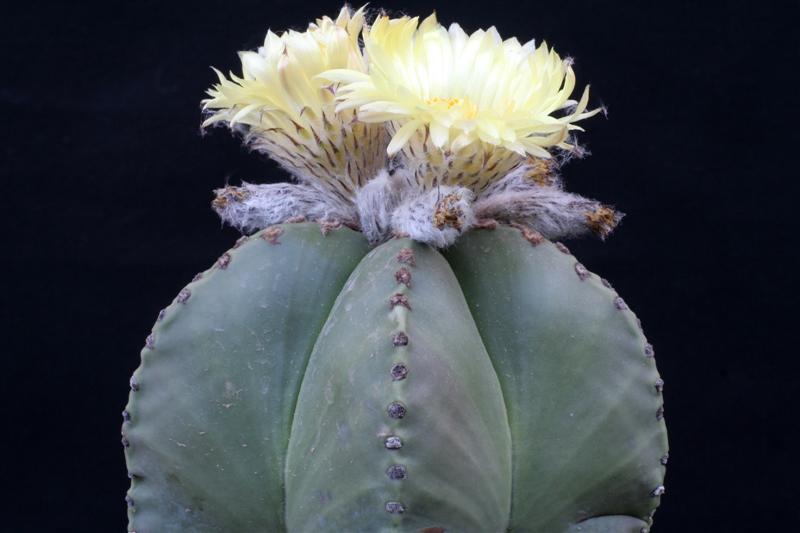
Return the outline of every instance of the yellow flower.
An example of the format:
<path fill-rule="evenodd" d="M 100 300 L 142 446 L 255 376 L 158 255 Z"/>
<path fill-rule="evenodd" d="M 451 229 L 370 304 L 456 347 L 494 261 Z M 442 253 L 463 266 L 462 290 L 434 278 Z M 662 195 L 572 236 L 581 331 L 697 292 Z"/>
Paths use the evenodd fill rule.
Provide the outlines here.
<path fill-rule="evenodd" d="M 279 35 L 269 31 L 263 45 L 257 52 L 241 51 L 242 77 L 231 74 L 229 80 L 215 68 L 220 81 L 206 92 L 210 97 L 202 102 L 210 115 L 202 126 L 225 123 L 233 129 L 243 129 L 252 147 L 267 153 L 294 174 L 301 182 L 326 185 L 345 198 L 352 198 L 356 187 L 371 179 L 385 164 L 386 133 L 384 125 L 355 122 L 355 111 L 346 109 L 337 111 L 335 97 L 329 83 L 317 77 L 320 73 L 332 69 L 346 69 L 353 72 L 365 72 L 367 67 L 357 40 L 364 24 L 363 8 L 353 13 L 344 7 L 335 21 L 327 16 L 311 24 L 306 32 L 289 31 Z"/>
<path fill-rule="evenodd" d="M 570 98 L 576 81 L 569 61 L 564 60 L 544 43 L 536 47 L 532 41 L 522 46 L 515 38 L 503 40 L 494 27 L 468 35 L 455 23 L 445 30 L 432 15 L 419 24 L 418 18 L 397 18 L 379 17 L 370 28 L 364 30 L 365 55 L 369 58 L 368 69 L 333 69 L 321 74 L 323 78 L 340 84 L 336 90 L 339 112 L 357 110 L 359 120 L 368 123 L 386 123 L 392 137 L 387 149 L 388 156 L 398 154 L 425 189 L 439 183 L 464 185 L 478 192 L 495 180 L 520 167 L 542 168 L 536 158 L 550 158 L 549 148 L 573 149 L 568 140 L 570 131 L 582 129 L 574 123 L 593 115 L 600 110 L 586 111 L 589 93 L 587 86 L 578 102 Z"/>

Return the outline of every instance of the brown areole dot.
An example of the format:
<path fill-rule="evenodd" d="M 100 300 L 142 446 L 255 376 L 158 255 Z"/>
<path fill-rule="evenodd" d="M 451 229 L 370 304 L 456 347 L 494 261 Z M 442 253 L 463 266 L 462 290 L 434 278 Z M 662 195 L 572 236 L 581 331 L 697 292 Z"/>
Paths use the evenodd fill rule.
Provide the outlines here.
<path fill-rule="evenodd" d="M 404 346 L 408 345 L 409 339 L 407 335 L 403 332 L 398 332 L 393 336 L 392 341 L 393 346 L 397 347 Z"/>
<path fill-rule="evenodd" d="M 403 514 L 406 510 L 405 505 L 400 502 L 394 501 L 390 501 L 385 503 L 385 509 L 388 513 L 393 514 Z"/>
<path fill-rule="evenodd" d="M 136 392 L 140 390 L 140 386 L 137 380 L 136 380 L 135 376 L 132 376 L 129 381 L 130 389 L 135 392 Z"/>
<path fill-rule="evenodd" d="M 565 254 L 569 254 L 571 253 L 568 247 L 562 243 L 560 242 L 555 242 L 554 244 L 559 251 Z"/>
<path fill-rule="evenodd" d="M 203 278 L 203 272 L 198 272 L 200 273 L 195 274 L 191 281 L 194 282 L 196 282 Z"/>
<path fill-rule="evenodd" d="M 284 229 L 280 226 L 272 226 L 267 228 L 261 233 L 260 237 L 264 240 L 270 244 L 275 245 L 280 244 L 279 237 L 284 233 Z"/>
<path fill-rule="evenodd" d="M 407 285 L 405 286 L 410 287 L 411 281 L 411 273 L 406 267 L 402 267 L 395 272 L 395 278 L 397 283 Z"/>
<path fill-rule="evenodd" d="M 624 310 L 628 309 L 627 305 L 623 299 L 621 297 L 617 296 L 614 300 L 614 306 L 619 310 Z"/>
<path fill-rule="evenodd" d="M 178 303 L 184 304 L 188 301 L 191 296 L 191 290 L 187 288 L 183 288 L 179 293 L 176 299 Z"/>
<path fill-rule="evenodd" d="M 523 238 L 528 241 L 531 245 L 536 246 L 540 244 L 544 241 L 543 235 L 537 231 L 531 228 L 523 228 L 521 231 Z"/>
<path fill-rule="evenodd" d="M 401 263 L 407 264 L 413 267 L 416 265 L 415 260 L 415 256 L 413 250 L 406 248 L 401 248 L 398 253 L 397 257 L 397 261 Z"/>
<path fill-rule="evenodd" d="M 396 293 L 390 297 L 389 303 L 391 308 L 401 305 L 411 310 L 411 307 L 408 299 L 406 295 L 400 293 Z"/>
<path fill-rule="evenodd" d="M 392 367 L 390 372 L 393 380 L 396 381 L 402 380 L 406 378 L 408 374 L 408 369 L 406 365 L 402 363 L 395 363 Z"/>
<path fill-rule="evenodd" d="M 401 449 L 403 445 L 402 441 L 399 437 L 395 436 L 390 436 L 385 439 L 384 444 L 385 448 L 390 450 L 394 450 Z"/>
<path fill-rule="evenodd" d="M 387 412 L 390 417 L 394 419 L 401 419 L 405 417 L 407 413 L 406 407 L 400 402 L 394 401 L 387 406 Z"/>
<path fill-rule="evenodd" d="M 151 350 L 154 349 L 155 339 L 154 334 L 152 333 L 146 337 L 145 344 L 146 348 Z"/>
<path fill-rule="evenodd" d="M 647 358 L 653 358 L 654 356 L 654 349 L 652 345 L 653 344 L 647 343 L 644 348 L 644 353 Z"/>
<path fill-rule="evenodd" d="M 540 244 L 545 240 L 541 233 L 528 226 L 522 224 L 516 223 L 511 223 L 510 225 L 520 231 L 522 237 L 529 242 L 532 246 L 536 246 Z"/>
<path fill-rule="evenodd" d="M 227 268 L 231 261 L 232 256 L 228 253 L 224 253 L 218 260 L 217 262 L 217 266 L 221 269 L 223 270 Z"/>
<path fill-rule="evenodd" d="M 578 276 L 582 281 L 586 279 L 590 276 L 590 272 L 585 268 L 585 266 L 578 262 L 576 262 L 574 267 L 575 271 Z"/>
<path fill-rule="evenodd" d="M 329 234 L 334 230 L 339 228 L 342 226 L 342 222 L 339 220 L 330 220 L 326 219 L 318 222 L 320 227 L 321 232 L 323 236 L 327 236 Z"/>
<path fill-rule="evenodd" d="M 387 476 L 392 480 L 403 480 L 407 479 L 407 471 L 405 465 L 391 465 L 386 471 Z"/>

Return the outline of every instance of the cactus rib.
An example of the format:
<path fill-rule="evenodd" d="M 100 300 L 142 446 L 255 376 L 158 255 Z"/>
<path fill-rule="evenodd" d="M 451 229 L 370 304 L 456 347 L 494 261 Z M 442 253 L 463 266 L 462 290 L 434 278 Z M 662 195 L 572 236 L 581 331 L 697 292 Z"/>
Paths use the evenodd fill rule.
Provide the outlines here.
<path fill-rule="evenodd" d="M 653 359 L 645 354 L 647 343 L 636 318 L 614 291 L 577 261 L 562 244 L 526 240 L 520 231 L 502 226 L 493 231 L 477 231 L 466 235 L 446 255 L 458 278 L 484 342 L 500 378 L 509 415 L 513 446 L 513 498 L 510 531 L 544 532 L 572 531 L 584 519 L 604 515 L 628 515 L 647 522 L 663 491 L 664 466 L 661 459 L 667 452 L 666 429 L 658 414 L 662 404 L 660 381 Z"/>
<path fill-rule="evenodd" d="M 407 239 L 397 239 L 380 246 L 366 256 L 345 285 L 314 348 L 301 389 L 287 456 L 287 525 L 292 533 L 412 531 L 441 527 L 450 532 L 502 532 L 507 524 L 511 490 L 510 435 L 499 383 L 450 267 L 436 250 Z M 391 373 L 395 364 L 405 365 L 404 380 Z M 409 284 L 398 280 L 397 271 L 408 268 Z M 403 342 L 395 343 L 399 331 L 408 337 Z"/>
<path fill-rule="evenodd" d="M 344 281 L 368 248 L 362 235 L 344 227 L 324 237 L 316 224 L 306 223 L 264 230 L 225 254 L 224 258 L 185 289 L 154 326 L 152 345 L 142 351 L 142 364 L 134 374 L 123 432 L 130 445 L 125 452 L 133 483 L 128 494 L 130 530 L 142 532 L 222 532 L 285 531 L 283 512 L 283 467 L 288 435 L 300 381 L 313 344 Z"/>

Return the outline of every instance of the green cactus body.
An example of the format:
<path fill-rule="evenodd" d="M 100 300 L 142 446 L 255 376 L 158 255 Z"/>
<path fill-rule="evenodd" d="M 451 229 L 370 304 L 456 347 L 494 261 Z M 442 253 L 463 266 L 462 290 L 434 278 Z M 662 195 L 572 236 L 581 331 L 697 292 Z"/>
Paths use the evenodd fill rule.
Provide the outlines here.
<path fill-rule="evenodd" d="M 371 249 L 361 234 L 343 227 L 323 232 L 316 223 L 299 223 L 270 227 L 241 242 L 183 291 L 158 319 L 132 379 L 130 401 L 124 413 L 123 438 L 132 485 L 129 494 L 129 530 L 144 533 L 178 532 L 275 533 L 349 532 L 548 533 L 646 532 L 662 492 L 667 450 L 661 388 L 651 351 L 632 313 L 607 284 L 581 266 L 563 247 L 506 226 L 468 232 L 446 252 L 400 237 Z"/>

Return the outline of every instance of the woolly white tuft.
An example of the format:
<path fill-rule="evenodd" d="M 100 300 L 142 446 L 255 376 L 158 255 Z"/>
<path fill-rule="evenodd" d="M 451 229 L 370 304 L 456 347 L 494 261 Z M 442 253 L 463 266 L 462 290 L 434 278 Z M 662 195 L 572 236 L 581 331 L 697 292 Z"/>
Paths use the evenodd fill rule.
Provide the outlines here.
<path fill-rule="evenodd" d="M 462 187 L 442 186 L 414 195 L 409 195 L 394 211 L 391 218 L 391 227 L 396 234 L 405 235 L 417 241 L 427 243 L 439 248 L 443 248 L 453 244 L 460 235 L 470 229 L 476 222 L 471 203 L 473 195 L 469 189 Z"/>
<path fill-rule="evenodd" d="M 517 172 L 513 172 L 501 180 L 495 183 L 484 192 L 474 205 L 475 214 L 478 218 L 517 223 L 533 228 L 549 239 L 559 239 L 579 236 L 592 231 L 604 237 L 613 229 L 623 216 L 598 202 L 563 190 L 558 186 L 541 186 Z"/>
<path fill-rule="evenodd" d="M 385 169 L 356 192 L 355 201 L 344 199 L 328 190 L 307 185 L 282 183 L 266 185 L 244 184 L 240 187 L 227 187 L 217 190 L 212 206 L 224 221 L 246 233 L 291 220 L 333 221 L 360 229 L 371 243 L 379 243 L 395 235 L 406 235 L 415 240 L 440 248 L 452 245 L 460 235 L 475 226 L 477 220 L 491 220 L 522 225 L 536 230 L 548 239 L 562 239 L 594 232 L 604 239 L 614 228 L 624 215 L 598 202 L 563 190 L 557 179 L 553 178 L 550 185 L 542 185 L 531 179 L 523 168 L 494 183 L 475 199 L 472 191 L 464 187 L 444 185 L 424 191 L 400 169 L 391 174 Z"/>
<path fill-rule="evenodd" d="M 283 183 L 260 185 L 245 183 L 240 187 L 226 187 L 215 191 L 216 197 L 211 205 L 224 221 L 245 233 L 253 232 L 289 220 L 302 218 L 314 221 L 331 220 L 354 226 L 358 226 L 358 218 L 354 205 L 325 190 L 306 185 Z"/>
<path fill-rule="evenodd" d="M 378 173 L 376 177 L 356 191 L 356 206 L 362 232 L 370 242 L 376 243 L 386 239 L 390 232 L 391 217 L 393 212 L 402 198 L 404 186 L 398 174 L 390 175 L 388 171 L 384 169 Z"/>

